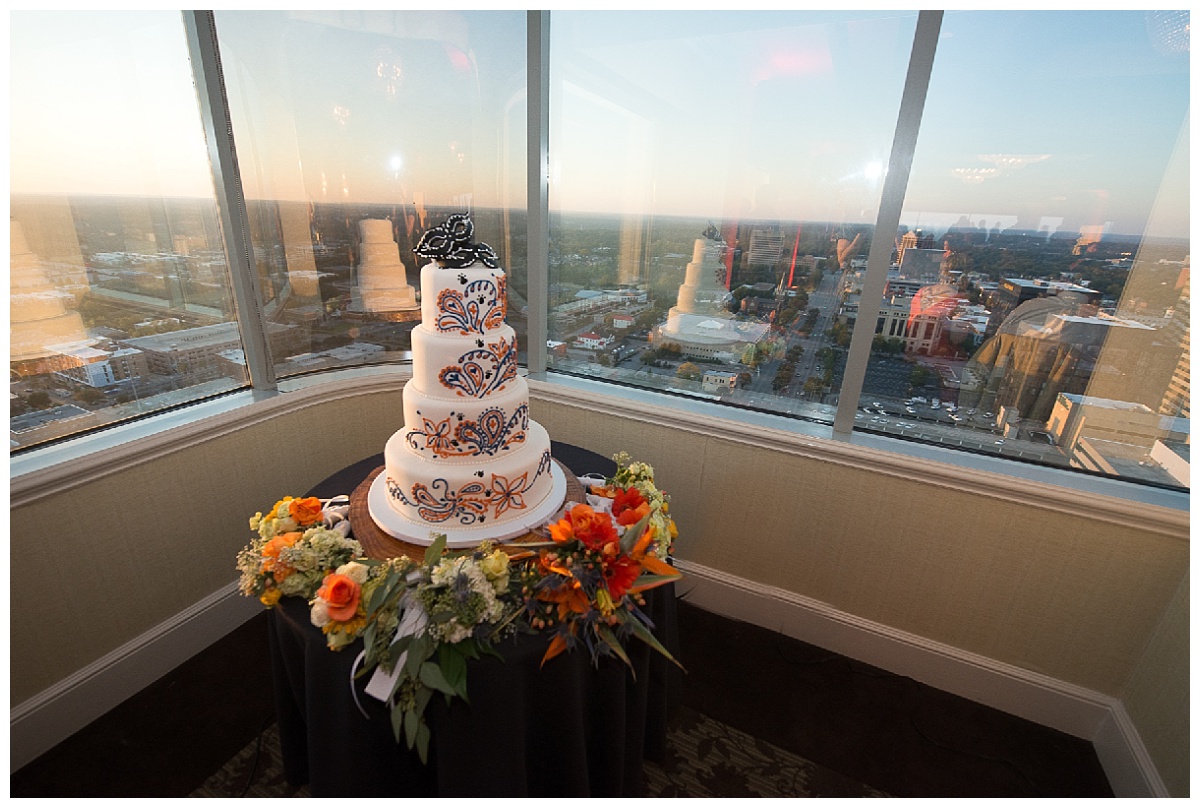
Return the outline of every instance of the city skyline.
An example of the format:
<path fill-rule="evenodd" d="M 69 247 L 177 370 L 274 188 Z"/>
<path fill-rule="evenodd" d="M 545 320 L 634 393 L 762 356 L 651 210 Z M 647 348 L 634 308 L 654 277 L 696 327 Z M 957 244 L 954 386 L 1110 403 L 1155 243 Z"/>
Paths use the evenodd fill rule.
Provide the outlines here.
<path fill-rule="evenodd" d="M 552 94 L 551 207 L 563 211 L 873 223 L 916 14 L 888 11 L 790 14 L 553 12 L 552 65 L 563 77 Z M 939 231 L 955 222 L 1077 232 L 1089 227 L 1130 234 L 1145 233 L 1153 213 L 1155 235 L 1186 237 L 1191 226 L 1188 196 L 1187 49 L 1168 36 L 1180 12 L 1058 12 L 946 13 L 901 221 Z M 354 27 L 335 12 L 217 13 L 230 86 L 265 80 L 271 69 L 293 73 L 280 91 L 287 104 L 312 104 L 254 124 L 256 137 L 238 141 L 247 197 L 349 202 L 446 204 L 467 194 L 480 206 L 524 207 L 524 14 L 520 12 L 366 13 Z M 12 193 L 210 196 L 211 182 L 178 13 L 103 12 L 77 15 L 14 13 L 12 22 L 13 117 L 12 136 Z M 338 42 L 394 42 L 395 87 L 381 77 L 359 82 L 352 73 L 320 76 L 323 60 L 298 61 L 298 47 L 318 36 L 333 53 Z M 426 114 L 445 75 L 459 75 L 488 114 L 485 137 L 458 110 L 435 122 Z M 254 52 L 238 40 L 285 18 L 290 38 Z M 362 125 L 356 140 L 318 120 L 327 105 Z M 418 40 L 445 52 L 445 65 L 405 57 Z M 289 149 L 276 149 L 278 133 L 299 113 L 308 131 L 294 131 Z M 256 100 L 231 88 L 235 119 Z M 136 83 L 117 65 L 135 65 Z M 124 44 L 115 54 L 106 37 Z M 1004 65 L 1002 88 L 995 65 Z"/>

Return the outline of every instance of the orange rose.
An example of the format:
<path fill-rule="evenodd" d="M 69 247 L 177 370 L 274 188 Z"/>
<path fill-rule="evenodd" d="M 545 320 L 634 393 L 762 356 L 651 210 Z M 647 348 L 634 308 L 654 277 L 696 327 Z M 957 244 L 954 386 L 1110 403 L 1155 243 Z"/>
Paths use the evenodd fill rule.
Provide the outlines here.
<path fill-rule="evenodd" d="M 326 602 L 328 607 L 327 612 L 331 619 L 342 622 L 352 619 L 356 613 L 361 594 L 361 586 L 348 576 L 335 573 L 331 573 L 324 578 L 323 585 L 317 592 L 317 596 Z"/>
<path fill-rule="evenodd" d="M 266 543 L 262 551 L 263 559 L 262 572 L 272 572 L 279 563 L 278 558 L 281 550 L 294 545 L 303 535 L 298 532 L 279 534 Z"/>
<path fill-rule="evenodd" d="M 288 504 L 289 515 L 302 527 L 306 527 L 320 520 L 322 507 L 319 499 L 315 497 L 291 500 Z"/>

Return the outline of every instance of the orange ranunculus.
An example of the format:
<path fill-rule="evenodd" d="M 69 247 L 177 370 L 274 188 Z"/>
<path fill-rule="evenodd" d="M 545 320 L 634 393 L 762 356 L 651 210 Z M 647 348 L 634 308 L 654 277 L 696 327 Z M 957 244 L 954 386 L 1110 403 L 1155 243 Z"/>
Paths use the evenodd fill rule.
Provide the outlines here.
<path fill-rule="evenodd" d="M 262 572 L 270 572 L 276 569 L 280 552 L 283 548 L 292 546 L 303 536 L 299 531 L 277 535 L 265 544 L 262 550 L 263 561 Z"/>
<path fill-rule="evenodd" d="M 584 543 L 588 549 L 596 550 L 611 542 L 619 541 L 614 525 L 608 514 L 602 512 L 598 513 L 588 505 L 579 504 L 572 508 L 568 516 L 572 526 L 574 536 Z"/>
<path fill-rule="evenodd" d="M 322 507 L 319 499 L 315 497 L 291 500 L 288 504 L 289 515 L 302 527 L 307 527 L 320 520 Z"/>
<path fill-rule="evenodd" d="M 641 566 L 638 562 L 627 556 L 620 556 L 612 562 L 604 564 L 604 577 L 607 590 L 614 600 L 618 600 L 623 597 L 641 573 Z"/>
<path fill-rule="evenodd" d="M 650 514 L 650 504 L 635 487 L 623 490 L 619 490 L 613 500 L 612 512 L 618 523 L 624 526 L 634 525 Z"/>
<path fill-rule="evenodd" d="M 342 622 L 352 619 L 356 614 L 361 594 L 361 586 L 348 576 L 335 573 L 331 573 L 324 578 L 322 587 L 318 589 L 317 596 L 326 602 L 328 615 L 331 619 Z"/>

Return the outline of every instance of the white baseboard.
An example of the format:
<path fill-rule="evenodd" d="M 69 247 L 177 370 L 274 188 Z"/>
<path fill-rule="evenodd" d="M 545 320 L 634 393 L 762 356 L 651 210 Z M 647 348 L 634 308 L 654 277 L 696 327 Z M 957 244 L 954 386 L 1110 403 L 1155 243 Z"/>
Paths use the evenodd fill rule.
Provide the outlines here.
<path fill-rule="evenodd" d="M 708 611 L 750 623 L 915 680 L 922 683 L 1092 742 L 1114 793 L 1119 797 L 1167 797 L 1168 793 L 1121 702 L 1112 697 L 842 612 L 824 603 L 771 586 L 764 585 L 680 559 L 676 563 L 685 576 L 677 588 L 687 601 Z"/>
<path fill-rule="evenodd" d="M 173 669 L 263 610 L 257 600 L 240 595 L 234 582 L 10 710 L 10 773 L 14 772 Z"/>

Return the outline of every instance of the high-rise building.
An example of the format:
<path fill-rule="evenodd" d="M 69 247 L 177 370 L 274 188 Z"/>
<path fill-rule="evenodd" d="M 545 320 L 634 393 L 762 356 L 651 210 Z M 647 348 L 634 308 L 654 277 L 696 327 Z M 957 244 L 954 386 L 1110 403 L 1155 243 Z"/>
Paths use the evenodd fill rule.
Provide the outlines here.
<path fill-rule="evenodd" d="M 935 241 L 933 236 L 924 234 L 919 228 L 915 230 L 911 230 L 904 234 L 899 241 L 897 249 L 898 253 L 897 262 L 903 266 L 905 251 L 914 248 L 924 250 L 935 249 Z"/>

